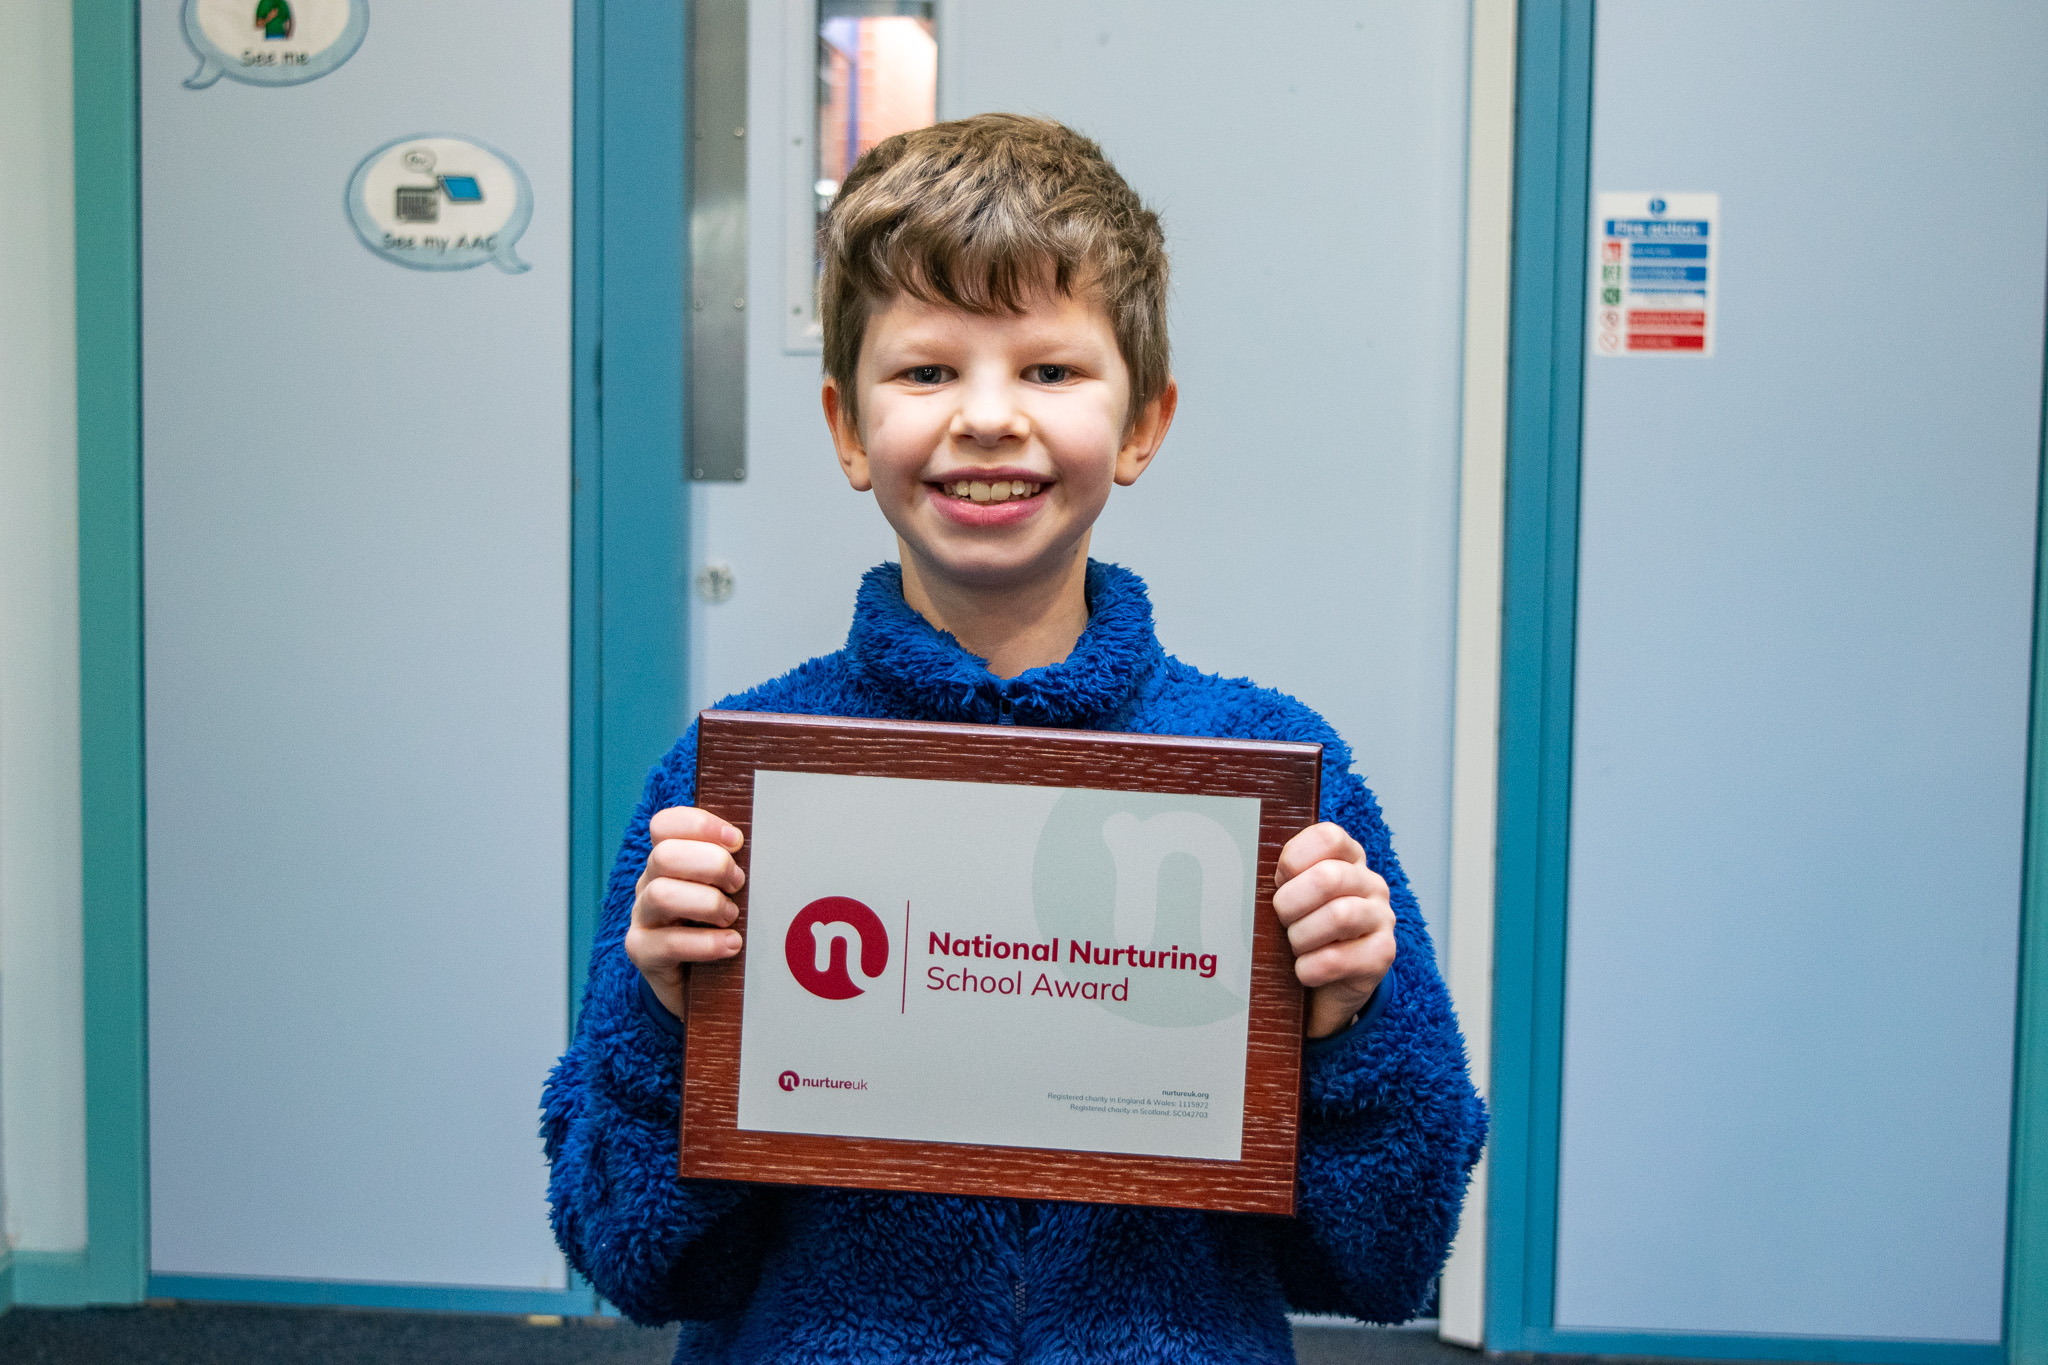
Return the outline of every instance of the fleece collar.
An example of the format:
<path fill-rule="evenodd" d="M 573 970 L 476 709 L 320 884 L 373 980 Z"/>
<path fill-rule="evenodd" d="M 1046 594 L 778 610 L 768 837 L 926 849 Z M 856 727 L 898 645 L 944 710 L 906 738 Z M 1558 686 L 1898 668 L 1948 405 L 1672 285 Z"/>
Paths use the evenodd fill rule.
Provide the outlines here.
<path fill-rule="evenodd" d="M 1063 662 L 1032 669 L 1010 680 L 997 679 L 949 633 L 937 630 L 904 601 L 900 565 L 885 562 L 864 575 L 848 642 L 848 654 L 868 684 L 884 695 L 896 717 L 983 723 L 1016 723 L 1077 728 L 1104 728 L 1118 719 L 1163 659 L 1145 586 L 1135 572 L 1090 559 L 1084 581 L 1091 619 L 1071 654 Z"/>

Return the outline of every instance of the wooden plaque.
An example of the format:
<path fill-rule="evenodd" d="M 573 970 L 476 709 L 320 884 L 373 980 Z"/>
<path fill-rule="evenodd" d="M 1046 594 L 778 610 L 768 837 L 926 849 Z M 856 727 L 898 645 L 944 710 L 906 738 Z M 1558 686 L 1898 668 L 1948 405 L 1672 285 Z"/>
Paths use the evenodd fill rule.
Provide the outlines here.
<path fill-rule="evenodd" d="M 744 960 L 750 954 L 777 949 L 752 939 L 739 959 L 693 967 L 689 980 L 679 1165 L 683 1177 L 1285 1214 L 1294 1212 L 1303 998 L 1285 933 L 1271 909 L 1273 871 L 1284 842 L 1318 819 L 1321 745 L 1004 727 L 707 711 L 700 718 L 696 801 L 748 834 L 737 861 L 751 876 L 756 771 L 832 774 L 1259 799 L 1256 892 L 1240 1160 L 1226 1160 L 748 1130 L 738 1127 Z M 737 928 L 747 935 L 748 890 L 741 890 Z"/>

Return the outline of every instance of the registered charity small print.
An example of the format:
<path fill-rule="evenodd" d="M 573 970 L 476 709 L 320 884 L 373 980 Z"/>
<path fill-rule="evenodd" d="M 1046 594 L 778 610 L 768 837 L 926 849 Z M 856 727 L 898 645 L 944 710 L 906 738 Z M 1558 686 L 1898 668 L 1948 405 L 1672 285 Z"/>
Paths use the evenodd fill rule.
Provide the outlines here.
<path fill-rule="evenodd" d="M 697 801 L 744 831 L 739 927 L 748 945 L 738 959 L 692 968 L 682 1091 L 680 1174 L 687 1177 L 1288 1214 L 1293 1212 L 1303 999 L 1270 897 L 1279 848 L 1317 817 L 1320 745 L 710 711 L 700 717 Z"/>

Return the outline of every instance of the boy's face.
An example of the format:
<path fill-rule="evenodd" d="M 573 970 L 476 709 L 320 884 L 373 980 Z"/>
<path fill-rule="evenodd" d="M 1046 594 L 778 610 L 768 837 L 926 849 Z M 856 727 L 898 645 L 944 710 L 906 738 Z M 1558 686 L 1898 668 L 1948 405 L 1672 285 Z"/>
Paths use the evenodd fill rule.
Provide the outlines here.
<path fill-rule="evenodd" d="M 855 490 L 871 490 L 897 535 L 906 563 L 934 587 L 995 592 L 1064 580 L 1086 551 L 1090 531 L 1114 483 L 1132 484 L 1151 460 L 1170 422 L 1176 396 L 1171 384 L 1129 422 L 1130 378 L 1105 311 L 1087 292 L 1075 298 L 1042 288 L 1023 314 L 976 314 L 899 295 L 869 315 L 856 376 L 859 422 L 849 421 L 835 380 L 825 381 L 824 404 L 843 469 Z"/>

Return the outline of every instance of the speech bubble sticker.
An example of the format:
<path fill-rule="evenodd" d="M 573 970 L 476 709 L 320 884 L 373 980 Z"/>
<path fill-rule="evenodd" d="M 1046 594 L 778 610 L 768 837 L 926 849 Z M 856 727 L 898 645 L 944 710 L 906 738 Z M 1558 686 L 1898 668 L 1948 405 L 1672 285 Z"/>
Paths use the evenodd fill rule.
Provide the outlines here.
<path fill-rule="evenodd" d="M 366 0 L 184 0 L 182 25 L 187 42 L 202 64 L 184 84 L 190 89 L 207 89 L 223 76 L 247 84 L 272 87 L 299 84 L 327 74 L 346 62 L 363 43 L 369 20 Z"/>
<path fill-rule="evenodd" d="M 361 162 L 349 182 L 345 204 L 356 233 L 370 251 L 404 267 L 422 270 L 460 270 L 491 262 L 507 273 L 521 273 L 531 268 L 514 251 L 533 214 L 532 192 L 526 176 L 512 160 L 487 144 L 453 135 L 429 133 L 397 139 L 380 147 Z"/>

